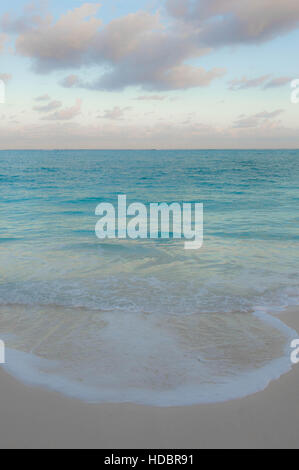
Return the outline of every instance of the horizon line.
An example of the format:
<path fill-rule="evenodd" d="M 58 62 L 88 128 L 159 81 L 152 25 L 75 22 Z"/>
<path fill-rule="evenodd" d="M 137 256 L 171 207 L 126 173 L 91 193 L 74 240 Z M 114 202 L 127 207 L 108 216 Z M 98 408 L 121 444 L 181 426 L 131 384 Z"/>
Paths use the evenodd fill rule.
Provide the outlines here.
<path fill-rule="evenodd" d="M 299 147 L 269 147 L 231 148 L 227 147 L 219 148 L 214 148 L 210 147 L 204 148 L 157 148 L 87 148 L 81 147 L 83 148 L 6 148 L 0 149 L 1 153 L 3 151 L 195 151 L 209 151 L 207 150 L 215 151 L 219 150 L 242 151 L 246 151 L 251 150 L 255 151 L 266 150 L 299 150 Z"/>

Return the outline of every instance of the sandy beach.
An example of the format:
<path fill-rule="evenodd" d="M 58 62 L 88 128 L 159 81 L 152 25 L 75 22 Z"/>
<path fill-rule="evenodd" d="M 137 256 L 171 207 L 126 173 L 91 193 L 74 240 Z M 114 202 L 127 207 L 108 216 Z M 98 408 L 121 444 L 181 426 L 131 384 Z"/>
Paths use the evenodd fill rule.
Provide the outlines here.
<path fill-rule="evenodd" d="M 1 398 L 0 403 L 1 428 L 0 433 L 0 445 L 1 449 L 14 448 L 121 448 L 194 448 L 198 449 L 221 448 L 299 448 L 297 432 L 299 420 L 298 392 L 299 386 L 299 368 L 294 366 L 292 370 L 276 381 L 271 382 L 267 389 L 245 398 L 223 403 L 171 408 L 162 408 L 125 404 L 97 405 L 84 403 L 44 389 L 24 385 L 1 370 L 0 375 Z M 280 316 L 286 324 L 299 331 L 299 309 L 290 309 Z"/>

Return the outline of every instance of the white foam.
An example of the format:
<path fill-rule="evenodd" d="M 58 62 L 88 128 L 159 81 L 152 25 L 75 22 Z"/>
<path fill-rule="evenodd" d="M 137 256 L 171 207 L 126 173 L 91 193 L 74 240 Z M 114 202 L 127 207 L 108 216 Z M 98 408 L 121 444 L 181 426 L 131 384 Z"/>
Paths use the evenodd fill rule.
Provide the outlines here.
<path fill-rule="evenodd" d="M 254 316 L 281 332 L 286 340 L 285 344 L 284 355 L 269 362 L 261 367 L 244 372 L 240 371 L 228 376 L 210 377 L 211 383 L 194 384 L 190 382 L 183 383 L 173 383 L 164 388 L 151 387 L 147 382 L 134 383 L 134 376 L 128 376 L 126 381 L 124 372 L 123 377 L 114 377 L 114 383 L 111 378 L 116 371 L 110 370 L 107 375 L 103 374 L 99 383 L 93 384 L 89 382 L 90 371 L 86 372 L 85 379 L 81 382 L 65 374 L 57 373 L 57 370 L 64 371 L 59 362 L 38 357 L 33 354 L 10 349 L 6 350 L 7 362 L 4 367 L 7 371 L 21 380 L 29 384 L 48 388 L 72 397 L 75 397 L 87 402 L 108 403 L 130 402 L 148 405 L 163 406 L 181 406 L 202 403 L 221 402 L 246 396 L 266 388 L 271 381 L 276 379 L 291 369 L 290 352 L 290 345 L 291 340 L 298 337 L 298 333 L 286 325 L 280 320 L 268 314 L 265 308 L 257 306 Z M 141 337 L 130 345 L 135 347 L 131 355 L 127 358 L 133 368 L 138 366 L 138 357 L 142 363 L 148 355 L 150 346 L 154 350 L 161 342 L 164 334 L 158 335 L 151 341 L 151 331 L 149 327 L 149 337 Z M 173 367 L 189 367 L 195 364 L 194 358 L 182 357 L 182 351 L 177 349 L 180 346 L 167 337 L 164 353 L 173 351 Z M 115 336 L 116 329 L 120 327 L 115 325 L 108 332 L 106 341 L 115 341 L 115 355 L 121 354 L 123 336 Z M 201 369 L 203 374 L 209 366 L 203 358 Z M 131 322 L 132 333 L 139 331 L 137 327 Z M 163 354 L 163 348 L 159 351 Z M 163 365 L 163 357 L 160 365 Z"/>

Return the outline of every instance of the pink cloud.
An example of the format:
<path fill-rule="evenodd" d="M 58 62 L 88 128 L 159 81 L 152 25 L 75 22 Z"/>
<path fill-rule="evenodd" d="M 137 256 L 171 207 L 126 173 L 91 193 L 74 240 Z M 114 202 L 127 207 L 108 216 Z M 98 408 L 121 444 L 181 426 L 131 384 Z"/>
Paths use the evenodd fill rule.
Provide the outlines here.
<path fill-rule="evenodd" d="M 54 110 L 62 106 L 62 102 L 60 101 L 54 100 L 45 105 L 37 106 L 33 107 L 33 110 L 40 112 L 49 112 Z"/>
<path fill-rule="evenodd" d="M 71 107 L 65 108 L 47 116 L 43 117 L 43 120 L 50 120 L 65 121 L 70 120 L 77 116 L 81 113 L 82 100 L 81 99 L 77 99 L 75 105 Z"/>

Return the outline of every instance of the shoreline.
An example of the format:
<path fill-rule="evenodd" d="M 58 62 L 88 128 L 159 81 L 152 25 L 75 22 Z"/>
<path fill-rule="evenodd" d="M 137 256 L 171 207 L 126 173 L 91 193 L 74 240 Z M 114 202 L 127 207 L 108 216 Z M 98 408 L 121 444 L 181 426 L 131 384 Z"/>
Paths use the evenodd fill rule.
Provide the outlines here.
<path fill-rule="evenodd" d="M 229 448 L 299 448 L 297 433 L 299 418 L 299 408 L 297 402 L 297 392 L 299 388 L 299 368 L 293 366 L 291 370 L 269 384 L 266 389 L 243 398 L 220 403 L 216 403 L 164 408 L 133 404 L 88 404 L 62 395 L 58 392 L 23 384 L 0 368 L 0 388 L 1 392 L 0 409 L 1 424 L 0 437 L 0 448 L 100 448 L 104 449 L 149 448 L 184 448 L 188 449 Z M 289 308 L 281 314 L 274 317 L 280 319 L 288 326 L 299 332 L 299 308 Z"/>

